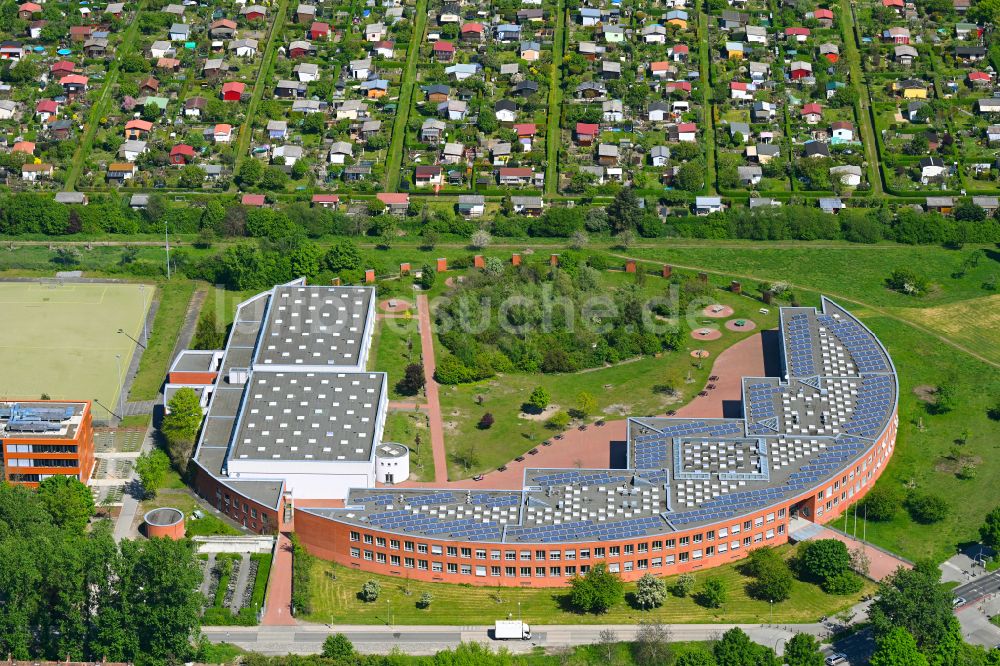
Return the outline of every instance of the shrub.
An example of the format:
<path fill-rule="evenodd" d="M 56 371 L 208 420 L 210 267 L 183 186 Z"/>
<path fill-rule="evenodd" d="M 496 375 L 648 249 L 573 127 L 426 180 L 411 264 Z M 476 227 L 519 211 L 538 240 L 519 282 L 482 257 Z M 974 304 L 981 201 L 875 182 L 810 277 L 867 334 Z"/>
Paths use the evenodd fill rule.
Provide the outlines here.
<path fill-rule="evenodd" d="M 618 575 L 609 571 L 606 564 L 602 562 L 595 565 L 583 576 L 575 576 L 571 582 L 570 600 L 573 606 L 582 612 L 604 613 L 611 607 L 622 600 L 624 596 L 624 585 Z"/>
<path fill-rule="evenodd" d="M 322 657 L 341 660 L 351 658 L 354 654 L 354 647 L 350 640 L 342 633 L 339 633 L 328 636 L 324 641 L 322 651 Z"/>
<path fill-rule="evenodd" d="M 890 520 L 894 517 L 901 505 L 901 498 L 895 490 L 883 484 L 879 485 L 869 491 L 863 500 L 862 504 L 866 511 L 868 520 L 882 521 L 886 521 Z"/>
<path fill-rule="evenodd" d="M 635 596 L 635 603 L 639 608 L 648 609 L 661 606 L 666 598 L 666 585 L 663 580 L 649 573 L 645 573 L 637 582 L 637 588 Z"/>
<path fill-rule="evenodd" d="M 918 522 L 926 524 L 934 523 L 944 519 L 950 511 L 950 507 L 942 497 L 929 493 L 914 491 L 907 497 L 906 507 L 912 519 Z"/>
<path fill-rule="evenodd" d="M 532 392 L 529 396 L 526 405 L 537 413 L 541 413 L 549 404 L 551 399 L 549 393 L 544 387 L 538 386 Z"/>
<path fill-rule="evenodd" d="M 417 606 L 422 609 L 429 608 L 433 600 L 431 593 L 427 592 L 421 593 L 421 595 L 417 603 Z"/>
<path fill-rule="evenodd" d="M 907 268 L 895 269 L 886 280 L 886 284 L 889 288 L 904 294 L 915 295 L 923 295 L 927 290 L 928 286 L 928 282 L 926 278 Z"/>
<path fill-rule="evenodd" d="M 375 579 L 370 579 L 363 584 L 360 594 L 361 599 L 366 602 L 374 602 L 378 599 L 380 592 L 380 584 Z"/>
<path fill-rule="evenodd" d="M 681 597 L 686 597 L 693 591 L 695 584 L 695 580 L 694 576 L 688 573 L 683 573 L 673 583 L 671 587 L 671 591 L 674 596 Z"/>
<path fill-rule="evenodd" d="M 851 571 L 842 571 L 827 578 L 823 581 L 822 586 L 823 590 L 829 594 L 844 595 L 849 595 L 859 593 L 863 587 L 863 581 L 860 576 Z"/>
<path fill-rule="evenodd" d="M 727 589 L 724 581 L 720 578 L 716 577 L 712 577 L 707 579 L 704 583 L 698 599 L 699 603 L 709 608 L 719 608 L 725 603 L 727 595 Z"/>
<path fill-rule="evenodd" d="M 478 429 L 485 430 L 491 428 L 494 423 L 494 416 L 489 412 L 485 412 L 477 424 Z"/>
<path fill-rule="evenodd" d="M 566 428 L 570 422 L 570 415 L 564 411 L 558 411 L 549 418 L 546 423 L 546 426 L 554 430 L 561 430 Z"/>

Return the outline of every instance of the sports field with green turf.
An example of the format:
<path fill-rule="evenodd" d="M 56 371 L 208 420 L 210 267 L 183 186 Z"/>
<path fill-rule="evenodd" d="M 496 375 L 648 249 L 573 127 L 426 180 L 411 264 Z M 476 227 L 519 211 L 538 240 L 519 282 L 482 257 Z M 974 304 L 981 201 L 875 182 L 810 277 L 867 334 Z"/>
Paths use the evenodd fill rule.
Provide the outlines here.
<path fill-rule="evenodd" d="M 94 284 L 22 282 L 0 282 L 0 386 L 0 397 L 7 399 L 36 399 L 46 393 L 53 399 L 97 400 L 112 409 L 116 408 L 122 381 L 137 347 L 120 329 L 137 340 L 142 340 L 143 322 L 154 294 L 155 286 L 135 284 Z M 107 417 L 106 410 L 95 404 L 94 413 L 99 420 Z"/>

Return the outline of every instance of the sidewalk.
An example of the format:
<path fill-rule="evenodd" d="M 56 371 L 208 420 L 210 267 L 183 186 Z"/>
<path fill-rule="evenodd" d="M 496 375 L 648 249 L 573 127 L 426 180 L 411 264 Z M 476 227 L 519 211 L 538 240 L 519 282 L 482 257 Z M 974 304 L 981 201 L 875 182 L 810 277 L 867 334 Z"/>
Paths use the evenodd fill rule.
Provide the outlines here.
<path fill-rule="evenodd" d="M 292 546 L 287 534 L 280 533 L 277 540 L 274 561 L 270 574 L 268 586 L 266 609 L 262 624 L 269 626 L 298 626 L 291 612 L 292 576 Z M 294 635 L 290 640 L 294 641 Z"/>

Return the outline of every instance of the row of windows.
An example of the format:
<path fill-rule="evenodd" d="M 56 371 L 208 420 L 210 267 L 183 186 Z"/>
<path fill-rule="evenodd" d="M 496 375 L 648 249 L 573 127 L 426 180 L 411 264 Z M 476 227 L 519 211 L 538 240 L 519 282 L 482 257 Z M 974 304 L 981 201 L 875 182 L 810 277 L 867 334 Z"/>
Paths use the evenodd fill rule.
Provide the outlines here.
<path fill-rule="evenodd" d="M 74 467 L 78 467 L 81 462 L 77 459 L 33 459 L 11 458 L 8 461 L 8 467 L 64 467 L 69 468 Z"/>
<path fill-rule="evenodd" d="M 76 453 L 78 449 L 77 445 L 65 444 L 51 444 L 37 443 L 35 444 L 8 444 L 6 447 L 7 453 Z"/>
<path fill-rule="evenodd" d="M 550 561 L 599 559 L 667 550 L 724 539 L 774 522 L 786 516 L 786 508 L 775 512 L 723 528 L 676 539 L 658 539 L 647 542 L 606 547 L 552 550 L 507 550 L 436 545 L 406 541 L 350 531 L 350 542 L 362 542 L 367 545 L 422 554 L 442 555 L 480 560 L 533 561 Z"/>
<path fill-rule="evenodd" d="M 350 547 L 351 558 L 407 568 L 440 573 L 446 570 L 451 574 L 472 575 L 474 570 L 476 576 L 488 576 L 531 577 L 573 576 L 586 573 L 590 568 L 589 564 L 557 566 L 523 566 L 477 565 L 435 561 L 354 547 Z M 698 560 L 762 543 L 785 533 L 785 524 L 778 524 L 775 529 L 771 529 L 738 539 L 717 542 L 702 549 L 694 549 L 675 554 L 620 562 L 608 562 L 608 569 L 613 572 L 642 570 Z"/>

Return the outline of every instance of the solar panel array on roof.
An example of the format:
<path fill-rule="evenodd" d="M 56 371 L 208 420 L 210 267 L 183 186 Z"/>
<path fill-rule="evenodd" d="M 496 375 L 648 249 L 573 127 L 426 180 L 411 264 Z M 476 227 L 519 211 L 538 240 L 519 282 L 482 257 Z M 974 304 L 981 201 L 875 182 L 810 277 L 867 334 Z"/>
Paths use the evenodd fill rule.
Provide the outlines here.
<path fill-rule="evenodd" d="M 814 348 L 811 328 L 809 324 L 809 315 L 803 313 L 792 315 L 788 320 L 786 326 L 787 347 L 786 352 L 789 376 L 807 376 L 815 374 Z"/>
<path fill-rule="evenodd" d="M 880 433 L 894 404 L 893 394 L 895 385 L 892 377 L 885 375 L 877 375 L 864 378 L 859 390 L 851 420 L 843 425 L 843 429 L 850 433 L 865 437 L 875 437 Z"/>
<path fill-rule="evenodd" d="M 818 315 L 817 320 L 820 324 L 827 327 L 841 342 L 848 351 L 859 372 L 863 374 L 868 373 L 891 372 L 890 367 L 883 351 L 876 342 L 871 333 L 855 321 L 845 317 L 835 317 L 831 315 Z"/>

